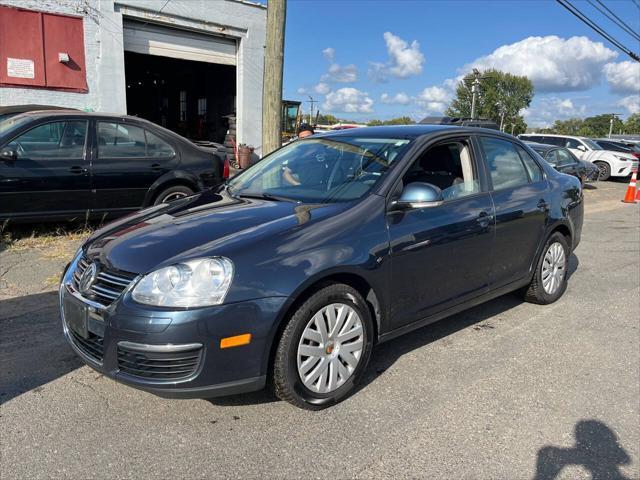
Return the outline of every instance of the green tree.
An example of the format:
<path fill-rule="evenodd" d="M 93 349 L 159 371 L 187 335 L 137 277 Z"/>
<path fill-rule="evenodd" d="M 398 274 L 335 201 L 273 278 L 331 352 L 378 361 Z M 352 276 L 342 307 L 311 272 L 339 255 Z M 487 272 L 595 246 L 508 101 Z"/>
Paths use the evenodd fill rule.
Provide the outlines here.
<path fill-rule="evenodd" d="M 624 133 L 629 134 L 640 134 L 640 113 L 635 113 L 630 115 L 624 123 L 623 129 Z"/>
<path fill-rule="evenodd" d="M 404 125 L 415 124 L 414 120 L 407 116 L 398 117 L 386 120 L 380 120 L 376 119 L 372 120 L 367 123 L 368 126 L 396 125 Z"/>
<path fill-rule="evenodd" d="M 518 76 L 497 70 L 491 69 L 481 73 L 479 90 L 476 102 L 476 117 L 489 119 L 502 126 L 503 130 L 510 131 L 513 125 L 515 134 L 522 133 L 526 130 L 526 124 L 519 112 L 530 105 L 534 95 L 534 88 L 532 83 L 526 76 Z M 475 75 L 471 73 L 465 76 L 456 89 L 456 96 L 447 110 L 446 115 L 454 117 L 471 117 L 472 94 L 471 90 Z"/>
<path fill-rule="evenodd" d="M 318 124 L 327 125 L 331 125 L 335 124 L 339 122 L 338 118 L 332 115 L 328 114 L 319 114 L 318 117 Z"/>

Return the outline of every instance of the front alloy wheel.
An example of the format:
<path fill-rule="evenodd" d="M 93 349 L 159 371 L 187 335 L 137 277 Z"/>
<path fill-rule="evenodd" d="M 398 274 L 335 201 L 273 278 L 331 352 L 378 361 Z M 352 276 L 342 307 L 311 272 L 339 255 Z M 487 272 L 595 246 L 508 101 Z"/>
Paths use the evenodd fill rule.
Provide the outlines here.
<path fill-rule="evenodd" d="M 273 379 L 276 396 L 300 408 L 318 410 L 336 403 L 347 397 L 361 378 L 370 357 L 374 332 L 371 314 L 368 306 L 358 291 L 346 284 L 328 284 L 319 289 L 300 305 L 287 322 L 278 344 L 273 367 Z"/>

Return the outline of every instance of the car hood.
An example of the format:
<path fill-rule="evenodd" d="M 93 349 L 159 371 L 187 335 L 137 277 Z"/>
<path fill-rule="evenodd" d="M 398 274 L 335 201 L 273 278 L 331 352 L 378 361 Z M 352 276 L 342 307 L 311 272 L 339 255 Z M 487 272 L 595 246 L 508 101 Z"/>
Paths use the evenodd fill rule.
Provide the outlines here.
<path fill-rule="evenodd" d="M 254 248 L 267 236 L 272 236 L 294 228 L 304 228 L 324 218 L 335 215 L 348 208 L 347 204 L 308 205 L 285 201 L 239 198 L 207 191 L 198 195 L 141 211 L 110 224 L 94 233 L 88 240 L 83 248 L 89 258 L 115 270 L 143 274 L 158 268 L 196 257 L 219 255 L 245 248 Z"/>

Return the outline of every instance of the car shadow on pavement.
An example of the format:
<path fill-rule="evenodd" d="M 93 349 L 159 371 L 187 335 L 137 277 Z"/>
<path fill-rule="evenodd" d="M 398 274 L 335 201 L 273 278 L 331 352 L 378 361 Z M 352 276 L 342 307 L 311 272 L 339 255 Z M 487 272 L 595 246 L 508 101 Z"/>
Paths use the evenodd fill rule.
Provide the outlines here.
<path fill-rule="evenodd" d="M 43 385 L 58 378 L 83 365 L 64 339 L 59 316 L 57 292 L 47 292 L 4 300 L 0 300 L 0 363 L 2 370 L 0 377 L 0 405 L 21 394 L 31 390 L 38 390 Z"/>
<path fill-rule="evenodd" d="M 574 426 L 575 446 L 566 448 L 549 445 L 542 447 L 538 452 L 536 466 L 536 474 L 533 480 L 552 480 L 558 477 L 563 469 L 568 466 L 579 466 L 587 470 L 593 479 L 631 480 L 620 472 L 619 466 L 631 464 L 631 457 L 619 443 L 616 433 L 604 423 L 596 420 L 581 420 Z"/>

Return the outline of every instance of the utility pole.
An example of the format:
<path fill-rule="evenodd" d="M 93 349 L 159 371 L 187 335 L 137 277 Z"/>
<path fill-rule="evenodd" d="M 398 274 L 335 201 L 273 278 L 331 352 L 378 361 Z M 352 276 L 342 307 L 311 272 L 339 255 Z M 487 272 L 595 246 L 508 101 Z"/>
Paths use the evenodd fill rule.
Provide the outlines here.
<path fill-rule="evenodd" d="M 473 69 L 473 71 L 475 78 L 473 82 L 471 91 L 472 93 L 471 120 L 475 119 L 476 107 L 476 102 L 477 94 L 479 93 L 480 83 L 479 77 L 481 73 L 477 69 Z"/>
<path fill-rule="evenodd" d="M 282 113 L 283 60 L 284 54 L 284 38 L 286 14 L 286 0 L 268 0 L 267 9 L 266 38 L 264 65 L 262 129 L 262 156 L 266 155 L 280 147 L 282 142 L 281 135 Z"/>
<path fill-rule="evenodd" d="M 611 116 L 610 123 L 610 127 L 608 137 L 610 140 L 613 131 L 613 127 L 615 119 L 616 119 L 619 114 L 615 113 L 612 113 Z"/>
<path fill-rule="evenodd" d="M 310 109 L 309 120 L 309 125 L 313 125 L 313 121 L 314 105 L 316 102 L 312 96 L 309 96 Z"/>

